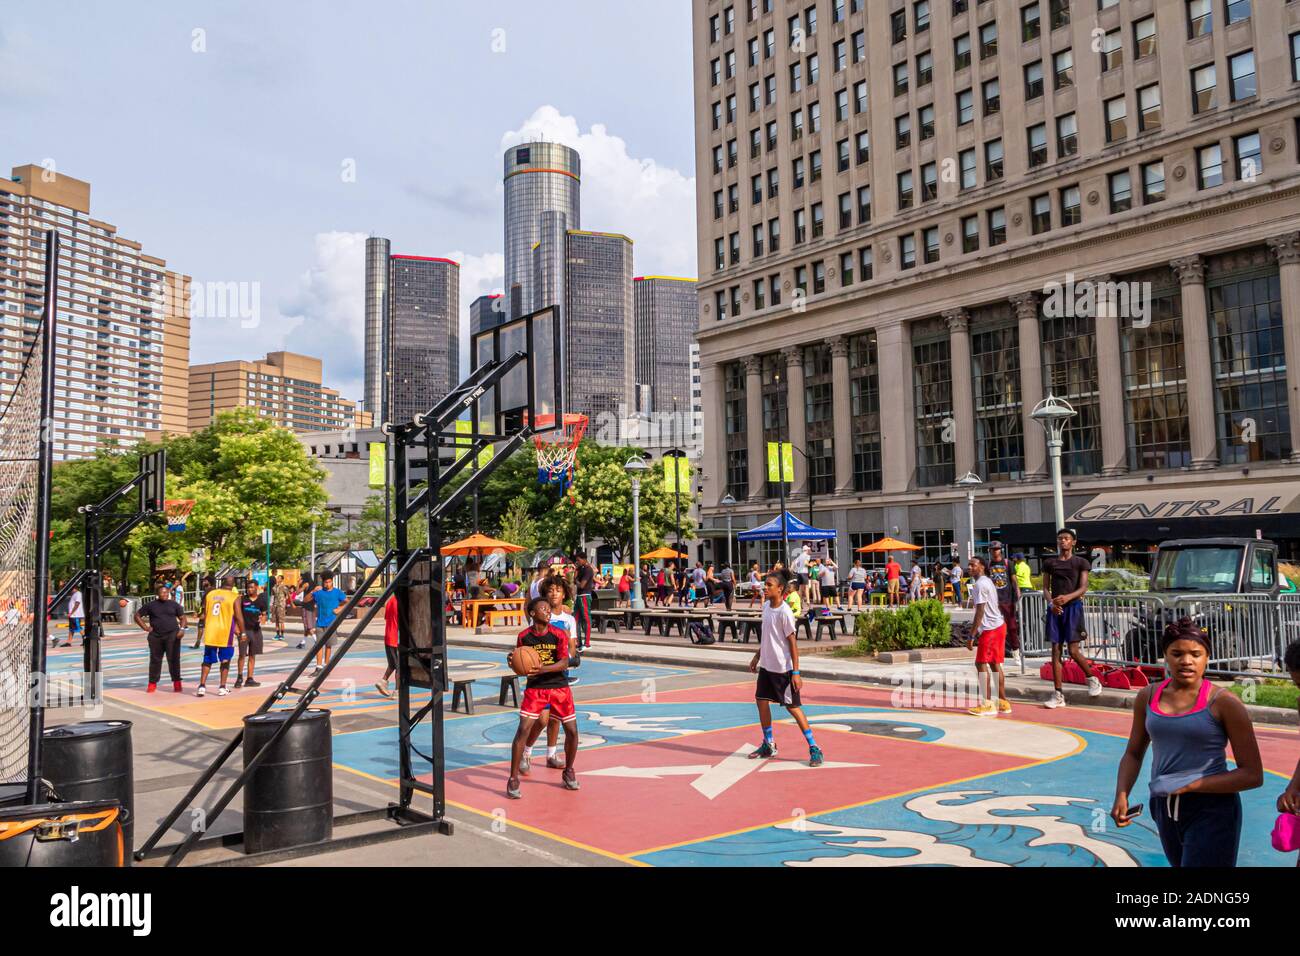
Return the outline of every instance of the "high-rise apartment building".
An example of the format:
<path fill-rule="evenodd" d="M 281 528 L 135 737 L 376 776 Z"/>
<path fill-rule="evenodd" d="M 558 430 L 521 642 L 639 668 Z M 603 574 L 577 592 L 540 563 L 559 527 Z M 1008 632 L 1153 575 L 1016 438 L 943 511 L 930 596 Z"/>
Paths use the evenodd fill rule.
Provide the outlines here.
<path fill-rule="evenodd" d="M 110 442 L 125 446 L 165 433 L 184 434 L 187 429 L 186 395 L 190 324 L 190 277 L 167 270 L 165 260 L 143 253 L 141 244 L 118 236 L 116 226 L 90 217 L 90 184 L 35 164 L 13 167 L 10 179 L 0 184 L 0 403 L 11 394 L 41 315 L 44 262 L 44 231 L 55 228 L 62 235 L 56 347 L 55 420 L 55 457 L 59 460 L 91 456 L 101 444 Z"/>
<path fill-rule="evenodd" d="M 743 503 L 738 525 L 771 516 L 778 488 L 767 480 L 767 442 L 794 443 L 794 508 L 815 497 L 817 523 L 837 528 L 841 552 L 885 532 L 919 543 L 923 560 L 947 555 L 948 544 L 1033 527 L 1032 543 L 1051 547 L 1052 505 L 1044 431 L 1030 413 L 1049 393 L 1074 405 L 1064 453 L 1066 512 L 1087 539 L 1143 554 L 1150 541 L 1182 533 L 1268 533 L 1295 555 L 1300 532 L 1280 530 L 1276 489 L 1300 478 L 1300 5 L 1254 0 L 916 2 L 694 0 L 693 6 L 706 517 L 721 521 L 717 502 L 728 492 Z M 955 479 L 969 471 L 982 478 L 972 530 Z"/>
<path fill-rule="evenodd" d="M 577 229 L 581 228 L 580 205 L 581 161 L 575 150 L 557 143 L 533 142 L 511 147 L 504 154 L 505 245 L 505 293 L 509 306 L 506 311 L 513 318 L 533 310 L 534 293 L 533 288 L 534 248 L 540 239 L 542 214 L 551 210 L 564 215 L 560 229 Z"/>
<path fill-rule="evenodd" d="M 371 413 L 359 410 L 357 404 L 341 397 L 338 391 L 323 386 L 321 359 L 289 352 L 279 351 L 267 354 L 263 360 L 247 361 L 237 360 L 195 365 L 189 368 L 189 430 L 196 431 L 210 424 L 220 412 L 241 407 L 254 408 L 263 417 L 282 427 L 295 431 L 328 431 L 371 426 Z"/>
<path fill-rule="evenodd" d="M 391 244 L 389 239 L 371 236 L 367 239 L 365 255 L 365 299 L 364 312 L 365 330 L 364 383 L 365 391 L 364 402 L 367 410 L 381 423 L 386 420 L 386 400 L 388 392 L 386 378 L 390 308 L 389 295 Z"/>
<path fill-rule="evenodd" d="M 596 429 L 598 416 L 614 416 L 610 421 L 622 420 L 635 409 L 635 313 L 633 295 L 633 243 L 627 236 L 570 230 L 566 235 L 563 364 L 565 370 L 566 412 L 588 415 Z"/>
<path fill-rule="evenodd" d="M 390 340 L 388 348 L 390 367 L 390 409 L 388 421 L 409 423 L 416 415 L 425 413 L 459 383 L 459 288 L 460 266 L 451 259 L 393 255 L 389 266 Z"/>
<path fill-rule="evenodd" d="M 648 413 L 671 413 L 688 414 L 693 410 L 691 360 L 695 334 L 699 323 L 698 300 L 695 280 L 660 276 L 647 276 L 634 279 L 636 383 L 641 388 L 649 387 L 649 405 L 636 410 Z"/>

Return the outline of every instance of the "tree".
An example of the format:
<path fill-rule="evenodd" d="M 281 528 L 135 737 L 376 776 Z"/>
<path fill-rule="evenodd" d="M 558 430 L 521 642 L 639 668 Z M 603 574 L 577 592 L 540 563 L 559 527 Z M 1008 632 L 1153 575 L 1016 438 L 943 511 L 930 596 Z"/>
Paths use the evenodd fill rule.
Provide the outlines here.
<path fill-rule="evenodd" d="M 511 502 L 501 520 L 499 538 L 504 541 L 521 546 L 526 551 L 536 550 L 539 542 L 537 521 L 529 513 L 528 504 L 524 499 L 520 498 Z"/>

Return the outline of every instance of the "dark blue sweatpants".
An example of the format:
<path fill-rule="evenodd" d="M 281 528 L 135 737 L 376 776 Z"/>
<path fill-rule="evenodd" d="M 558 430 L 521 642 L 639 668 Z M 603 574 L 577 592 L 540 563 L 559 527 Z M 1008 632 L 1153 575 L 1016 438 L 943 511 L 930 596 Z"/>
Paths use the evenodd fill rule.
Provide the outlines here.
<path fill-rule="evenodd" d="M 1164 852 L 1171 866 L 1178 868 L 1209 867 L 1236 867 L 1242 822 L 1242 806 L 1239 794 L 1211 794 L 1189 793 L 1174 797 L 1151 796 L 1151 813 L 1158 830 Z"/>

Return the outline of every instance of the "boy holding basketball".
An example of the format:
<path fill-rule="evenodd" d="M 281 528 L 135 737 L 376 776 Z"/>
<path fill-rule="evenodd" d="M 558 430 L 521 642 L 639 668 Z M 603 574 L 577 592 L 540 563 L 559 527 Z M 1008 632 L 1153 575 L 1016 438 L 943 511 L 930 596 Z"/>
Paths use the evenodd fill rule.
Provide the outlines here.
<path fill-rule="evenodd" d="M 783 705 L 799 727 L 809 745 L 809 765 L 815 767 L 823 765 L 823 753 L 816 743 L 808 722 L 802 710 L 800 693 L 802 685 L 796 634 L 795 615 L 783 597 L 788 581 L 783 573 L 771 572 L 764 579 L 764 602 L 760 648 L 750 662 L 749 670 L 757 674 L 756 699 L 763 739 L 762 744 L 749 754 L 749 759 L 769 759 L 777 755 L 772 727 L 771 703 Z"/>
<path fill-rule="evenodd" d="M 518 636 L 516 649 L 527 648 L 536 653 L 539 662 L 527 673 L 527 682 L 520 708 L 520 721 L 512 745 L 510 774 L 505 794 L 512 799 L 520 799 L 520 774 L 525 748 L 535 730 L 539 730 L 543 711 L 549 707 L 551 717 L 560 719 L 565 731 L 565 762 L 562 778 L 565 789 L 579 790 L 574 764 L 578 748 L 577 716 L 573 696 L 567 678 L 573 644 L 568 633 L 551 623 L 552 606 L 544 596 L 529 600 L 526 611 L 531 625 Z"/>

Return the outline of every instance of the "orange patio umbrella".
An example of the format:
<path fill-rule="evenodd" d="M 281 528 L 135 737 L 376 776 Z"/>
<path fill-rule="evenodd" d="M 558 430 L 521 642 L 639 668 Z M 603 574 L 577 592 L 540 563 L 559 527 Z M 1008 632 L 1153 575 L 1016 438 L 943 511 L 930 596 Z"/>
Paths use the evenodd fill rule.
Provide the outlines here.
<path fill-rule="evenodd" d="M 480 556 L 498 551 L 509 553 L 515 553 L 525 551 L 524 547 L 489 537 L 480 533 L 475 533 L 462 540 L 443 547 L 440 552 L 444 556 Z"/>
<path fill-rule="evenodd" d="M 669 547 L 665 546 L 641 556 L 641 560 L 662 560 L 679 559 L 687 557 L 687 553 L 679 552 Z"/>
<path fill-rule="evenodd" d="M 917 551 L 922 550 L 921 546 L 907 543 L 891 537 L 885 537 L 866 546 L 856 549 L 856 553 L 876 553 L 898 551 Z"/>

